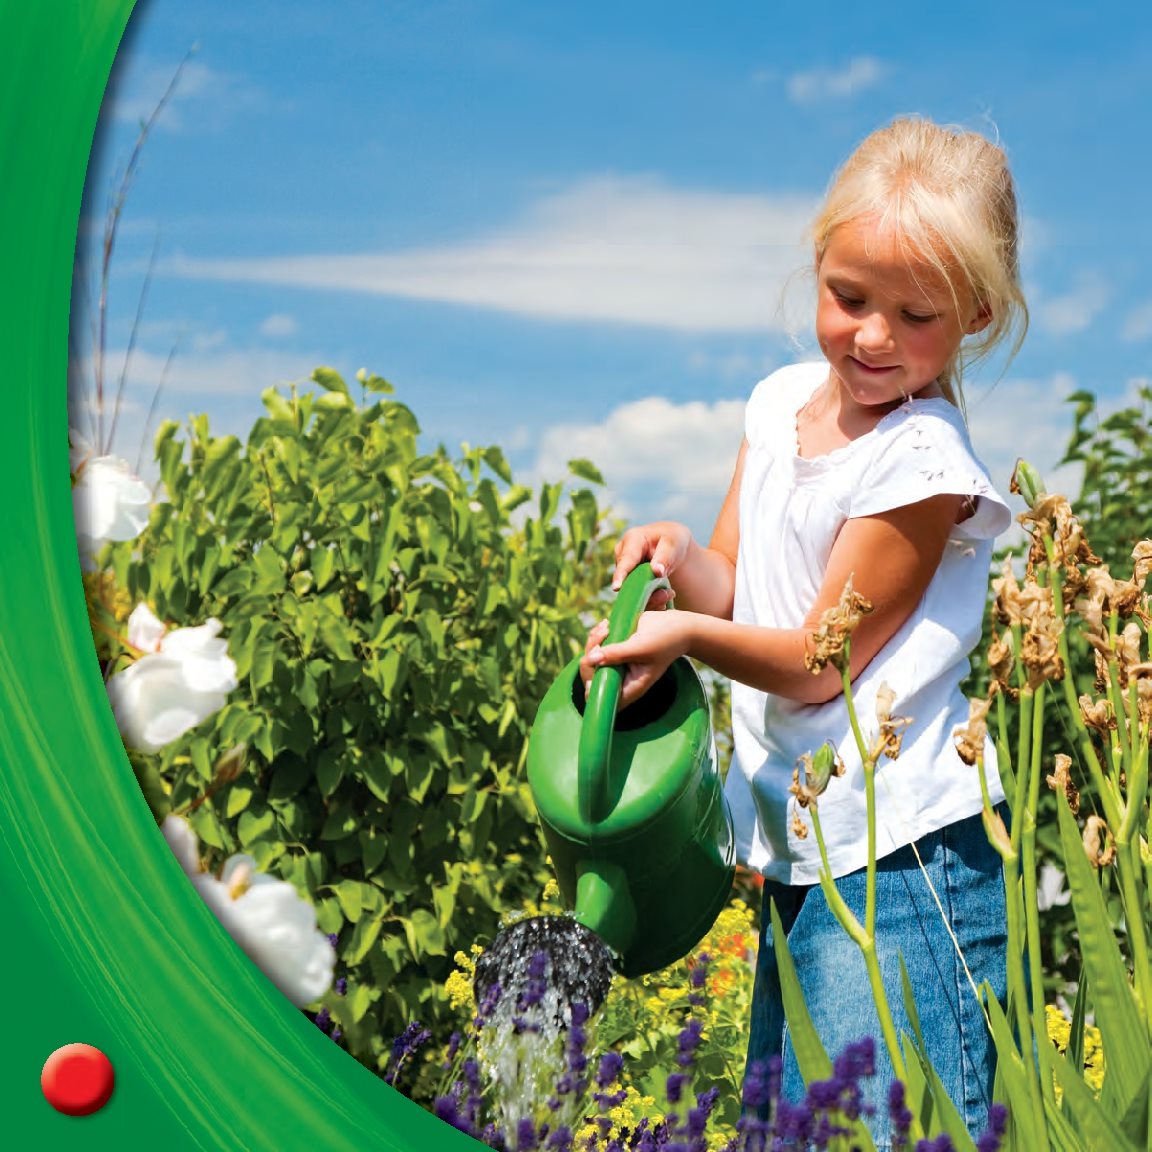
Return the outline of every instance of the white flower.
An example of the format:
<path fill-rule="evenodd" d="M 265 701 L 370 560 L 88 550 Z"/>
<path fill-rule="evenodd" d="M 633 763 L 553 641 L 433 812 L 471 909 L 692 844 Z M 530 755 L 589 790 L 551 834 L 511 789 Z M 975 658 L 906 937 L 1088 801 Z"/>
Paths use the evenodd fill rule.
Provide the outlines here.
<path fill-rule="evenodd" d="M 187 875 L 192 878 L 202 872 L 197 838 L 189 823 L 180 817 L 167 815 L 161 825 L 161 829 L 173 853 L 177 858 Z"/>
<path fill-rule="evenodd" d="M 110 677 L 107 687 L 110 703 L 126 745 L 144 752 L 155 752 L 208 718 L 225 705 L 227 694 L 238 686 L 235 663 L 228 655 L 226 641 L 217 638 L 222 626 L 214 617 L 201 626 L 168 630 L 144 604 L 139 604 L 128 619 L 127 642 L 146 653 L 127 668 Z"/>
<path fill-rule="evenodd" d="M 126 462 L 114 456 L 97 456 L 81 464 L 77 481 L 72 490 L 77 538 L 83 566 L 90 570 L 94 567 L 94 557 L 101 547 L 109 541 L 125 541 L 133 539 L 146 527 L 150 514 L 152 495 L 147 485 L 131 472 Z"/>
<path fill-rule="evenodd" d="M 284 995 L 300 1008 L 320 998 L 331 986 L 336 956 L 330 940 L 318 928 L 314 907 L 289 883 L 256 871 L 254 858 L 243 854 L 234 855 L 225 862 L 219 879 L 201 870 L 195 835 L 185 820 L 169 815 L 160 827 L 198 892 L 233 939 Z"/>

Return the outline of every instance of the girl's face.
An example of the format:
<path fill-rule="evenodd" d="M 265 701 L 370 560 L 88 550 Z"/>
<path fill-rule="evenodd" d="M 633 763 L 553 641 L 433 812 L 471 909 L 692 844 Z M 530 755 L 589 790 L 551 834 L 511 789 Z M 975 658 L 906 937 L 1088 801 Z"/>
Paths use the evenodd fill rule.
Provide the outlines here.
<path fill-rule="evenodd" d="M 830 234 L 818 266 L 816 331 L 819 344 L 843 390 L 854 403 L 867 408 L 898 403 L 929 388 L 956 354 L 963 337 L 984 327 L 989 320 L 963 295 L 954 291 L 942 274 L 929 263 L 901 250 L 898 237 L 865 218 L 841 224 Z"/>

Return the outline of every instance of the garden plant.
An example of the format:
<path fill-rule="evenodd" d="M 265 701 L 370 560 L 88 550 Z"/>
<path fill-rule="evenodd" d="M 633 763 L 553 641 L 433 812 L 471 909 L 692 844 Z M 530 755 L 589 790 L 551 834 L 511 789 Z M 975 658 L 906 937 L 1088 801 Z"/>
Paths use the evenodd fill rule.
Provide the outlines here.
<path fill-rule="evenodd" d="M 1025 555 L 1005 555 L 992 583 L 986 650 L 975 666 L 973 714 L 956 739 L 973 772 L 983 773 L 982 733 L 991 730 L 1013 814 L 1009 832 L 989 806 L 985 825 L 1003 860 L 1011 944 L 1008 1004 L 982 997 L 999 1056 L 997 1103 L 978 1142 L 968 1135 L 935 1080 L 914 1027 L 900 1035 L 875 981 L 881 1032 L 840 1053 L 824 1053 L 794 992 L 787 1009 L 810 1098 L 780 1102 L 777 1067 L 740 1081 L 757 927 L 749 879 L 703 943 L 678 966 L 639 981 L 616 981 L 602 1010 L 589 1019 L 573 1004 L 554 1053 L 557 1082 L 509 1126 L 501 1120 L 483 1057 L 484 1006 L 471 1001 L 470 965 L 505 922 L 550 906 L 549 872 L 522 769 L 535 704 L 583 640 L 607 572 L 613 534 L 591 488 L 599 479 L 591 463 L 574 461 L 572 481 L 531 490 L 515 483 L 499 448 L 421 451 L 416 417 L 380 378 L 361 373 L 358 396 L 334 371 L 317 369 L 310 390 L 271 391 L 247 441 L 211 435 L 204 419 L 163 426 L 155 441 L 163 492 L 155 498 L 107 456 L 76 456 L 77 515 L 94 636 L 129 753 L 158 822 L 180 817 L 187 830 L 168 834 L 205 899 L 236 902 L 275 880 L 295 891 L 315 980 L 292 983 L 294 998 L 339 1045 L 424 1106 L 496 1148 L 869 1148 L 857 1089 L 882 1043 L 903 1075 L 888 1104 L 897 1138 L 908 1149 L 1147 1149 L 1152 1065 L 1148 752 L 1152 689 L 1147 583 L 1152 555 L 1140 514 L 1152 489 L 1145 388 L 1134 406 L 1092 424 L 1092 398 L 1078 393 L 1070 454 L 1084 469 L 1076 510 L 1022 463 L 1016 477 L 1029 539 Z M 817 748 L 796 773 L 797 799 L 818 836 L 820 794 L 838 783 L 827 753 Z M 856 722 L 863 762 L 899 751 L 899 701 Z M 840 615 L 827 620 L 825 659 L 842 662 L 858 610 L 849 593 Z M 868 963 L 871 925 L 843 918 Z M 91 491 L 102 484 L 120 493 L 110 513 Z M 199 702 L 187 715 L 172 706 L 176 697 Z"/>

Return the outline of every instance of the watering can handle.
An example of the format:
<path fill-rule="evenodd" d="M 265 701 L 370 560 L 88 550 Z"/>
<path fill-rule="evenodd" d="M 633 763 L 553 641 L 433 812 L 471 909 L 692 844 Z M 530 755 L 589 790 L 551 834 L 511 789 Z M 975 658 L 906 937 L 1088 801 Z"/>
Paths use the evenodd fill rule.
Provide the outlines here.
<path fill-rule="evenodd" d="M 603 665 L 595 671 L 588 689 L 578 748 L 578 791 L 581 819 L 590 824 L 599 823 L 608 816 L 611 805 L 609 771 L 612 737 L 624 672 L 623 666 Z M 643 562 L 627 574 L 609 616 L 609 630 L 605 643 L 619 642 L 632 635 L 653 593 L 658 590 L 672 588 L 667 578 L 655 576 L 650 563 Z"/>

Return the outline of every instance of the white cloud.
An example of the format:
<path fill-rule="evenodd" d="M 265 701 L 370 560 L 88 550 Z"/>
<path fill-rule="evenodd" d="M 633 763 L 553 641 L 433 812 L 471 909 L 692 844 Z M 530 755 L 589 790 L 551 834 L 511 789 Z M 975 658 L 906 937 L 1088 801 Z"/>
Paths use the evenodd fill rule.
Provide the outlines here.
<path fill-rule="evenodd" d="M 1121 333 L 1122 339 L 1129 342 L 1138 342 L 1146 340 L 1152 335 L 1152 301 L 1147 301 L 1129 312 L 1125 318 Z"/>
<path fill-rule="evenodd" d="M 1074 466 L 1057 467 L 1064 453 L 1072 428 L 1072 408 L 1064 401 L 1077 387 L 1075 380 L 1066 373 L 1058 373 L 1047 380 L 1002 379 L 991 389 L 971 389 L 967 395 L 967 414 L 972 441 L 978 455 L 986 466 L 997 489 L 1005 496 L 1017 459 L 1024 458 L 1038 470 L 1048 490 L 1075 498 L 1079 491 L 1079 469 Z"/>
<path fill-rule="evenodd" d="M 168 273 L 193 278 L 266 283 L 303 288 L 388 295 L 495 309 L 543 319 L 610 322 L 698 332 L 785 330 L 779 301 L 790 274 L 805 263 L 804 231 L 816 201 L 797 195 L 754 195 L 676 189 L 652 178 L 592 178 L 534 204 L 524 219 L 501 231 L 459 246 L 357 254 L 241 259 L 173 258 L 164 268 Z"/>
<path fill-rule="evenodd" d="M 298 328 L 295 318 L 287 313 L 276 313 L 266 317 L 259 327 L 259 333 L 264 336 L 277 338 L 294 335 Z"/>
<path fill-rule="evenodd" d="M 180 65 L 162 64 L 128 54 L 124 72 L 114 71 L 107 109 L 117 121 L 137 125 L 147 122 L 156 110 L 166 91 L 175 83 L 168 101 L 156 121 L 155 128 L 178 133 L 194 130 L 216 130 L 228 122 L 270 109 L 272 103 L 264 92 L 243 76 L 214 69 L 191 56 Z"/>
<path fill-rule="evenodd" d="M 1056 334 L 1074 334 L 1086 330 L 1107 305 L 1109 298 L 1108 288 L 1102 277 L 1092 273 L 1085 273 L 1080 275 L 1071 289 L 1062 295 L 1045 298 L 1040 293 L 1034 293 L 1034 299 L 1030 306 L 1030 315 L 1040 328 Z"/>
<path fill-rule="evenodd" d="M 580 457 L 591 459 L 604 475 L 606 488 L 600 502 L 611 505 L 613 513 L 633 523 L 658 518 L 674 518 L 689 524 L 697 534 L 707 539 L 730 481 L 743 430 L 744 399 L 677 404 L 663 397 L 650 397 L 614 408 L 601 424 L 562 424 L 545 430 L 538 439 L 538 456 L 529 483 L 565 476 L 567 460 Z"/>
<path fill-rule="evenodd" d="M 786 89 L 789 99 L 798 104 L 806 104 L 850 98 L 880 83 L 887 74 L 887 69 L 876 57 L 862 56 L 851 59 L 844 67 L 815 69 L 793 74 L 786 80 Z"/>

